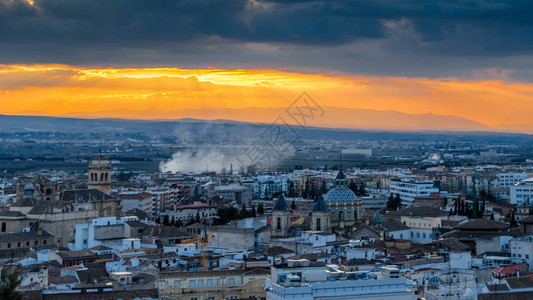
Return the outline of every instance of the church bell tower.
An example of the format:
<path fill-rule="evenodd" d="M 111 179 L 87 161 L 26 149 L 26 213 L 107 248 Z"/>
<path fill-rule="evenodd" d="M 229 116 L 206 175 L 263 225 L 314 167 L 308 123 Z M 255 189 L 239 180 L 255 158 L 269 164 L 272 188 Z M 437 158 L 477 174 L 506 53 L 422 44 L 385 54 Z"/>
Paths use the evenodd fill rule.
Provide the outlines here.
<path fill-rule="evenodd" d="M 109 195 L 110 195 L 111 191 L 111 171 L 112 169 L 110 161 L 105 157 L 100 155 L 93 159 L 89 165 L 88 189 L 96 189 Z"/>

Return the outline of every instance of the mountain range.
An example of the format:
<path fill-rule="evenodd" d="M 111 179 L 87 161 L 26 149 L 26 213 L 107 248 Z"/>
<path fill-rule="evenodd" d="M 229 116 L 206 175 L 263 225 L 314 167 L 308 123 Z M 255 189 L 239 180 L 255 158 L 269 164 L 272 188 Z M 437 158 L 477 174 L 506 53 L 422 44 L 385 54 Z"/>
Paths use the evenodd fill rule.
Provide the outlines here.
<path fill-rule="evenodd" d="M 248 127 L 254 124 L 269 124 L 275 121 L 296 125 L 296 121 L 301 121 L 298 116 L 292 115 L 284 108 L 261 108 L 254 107 L 248 108 L 234 109 L 230 108 L 190 109 L 175 110 L 176 119 L 169 120 L 151 119 L 148 111 L 146 120 L 132 119 L 106 118 L 97 118 L 98 115 L 109 115 L 110 112 L 101 112 L 93 113 L 81 112 L 69 113 L 78 117 L 25 116 L 21 115 L 0 115 L 0 131 L 7 132 L 35 131 L 80 132 L 100 131 L 121 132 L 145 132 L 167 130 L 175 130 L 177 125 L 190 124 L 192 122 L 208 124 L 240 124 L 248 123 Z M 307 126 L 315 127 L 345 129 L 358 129 L 386 131 L 472 131 L 498 132 L 505 131 L 528 133 L 533 133 L 533 125 L 525 124 L 514 124 L 500 125 L 493 127 L 461 117 L 440 115 L 428 113 L 422 114 L 409 114 L 390 110 L 384 111 L 365 109 L 342 108 L 331 106 L 325 106 L 311 117 L 306 118 Z"/>

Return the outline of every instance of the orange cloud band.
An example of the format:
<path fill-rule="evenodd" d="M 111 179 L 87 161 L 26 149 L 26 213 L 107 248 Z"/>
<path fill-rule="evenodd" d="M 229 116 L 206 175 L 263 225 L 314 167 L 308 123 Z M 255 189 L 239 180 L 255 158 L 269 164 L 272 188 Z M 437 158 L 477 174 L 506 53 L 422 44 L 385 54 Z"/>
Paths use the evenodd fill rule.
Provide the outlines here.
<path fill-rule="evenodd" d="M 204 117 L 234 119 L 242 121 L 270 122 L 272 117 L 260 108 L 284 108 L 303 91 L 307 91 L 319 103 L 324 106 L 380 110 L 392 110 L 413 114 L 431 113 L 464 117 L 491 126 L 499 124 L 533 124 L 533 84 L 489 80 L 479 81 L 463 81 L 451 78 L 443 79 L 349 76 L 330 76 L 322 74 L 308 74 L 268 69 L 190 69 L 168 68 L 88 68 L 64 65 L 0 65 L 0 114 L 11 114 L 89 117 L 109 117 L 155 119 L 172 119 L 188 117 Z M 337 125 L 334 117 L 328 119 L 327 123 L 317 125 L 350 127 L 349 116 L 343 116 Z M 246 114 L 239 114 L 239 109 L 248 109 Z"/>

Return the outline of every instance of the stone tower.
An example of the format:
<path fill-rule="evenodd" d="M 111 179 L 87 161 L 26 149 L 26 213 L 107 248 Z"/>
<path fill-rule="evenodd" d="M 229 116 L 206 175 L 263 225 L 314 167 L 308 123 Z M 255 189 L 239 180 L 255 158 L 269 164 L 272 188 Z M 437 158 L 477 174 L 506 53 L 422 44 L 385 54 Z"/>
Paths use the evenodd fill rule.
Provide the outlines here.
<path fill-rule="evenodd" d="M 321 195 L 315 203 L 312 209 L 311 214 L 311 230 L 322 231 L 329 232 L 331 227 L 330 217 L 330 213 L 328 208 Z"/>
<path fill-rule="evenodd" d="M 290 225 L 290 211 L 286 203 L 285 198 L 283 194 L 281 194 L 275 204 L 272 210 L 271 235 L 273 237 L 287 237 L 288 229 Z"/>
<path fill-rule="evenodd" d="M 111 171 L 112 169 L 110 161 L 105 157 L 100 155 L 93 159 L 89 165 L 88 189 L 96 189 L 110 195 L 111 191 Z"/>

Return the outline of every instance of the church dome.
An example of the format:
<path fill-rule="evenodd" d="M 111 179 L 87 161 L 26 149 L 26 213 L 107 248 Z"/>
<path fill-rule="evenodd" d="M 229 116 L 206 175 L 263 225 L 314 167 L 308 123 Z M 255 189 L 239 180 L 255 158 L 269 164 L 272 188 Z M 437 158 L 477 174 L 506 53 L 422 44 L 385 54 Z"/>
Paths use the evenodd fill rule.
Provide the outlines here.
<path fill-rule="evenodd" d="M 347 202 L 356 201 L 357 197 L 353 191 L 349 189 L 342 189 L 334 188 L 329 191 L 328 191 L 324 197 L 324 200 L 330 202 Z"/>

